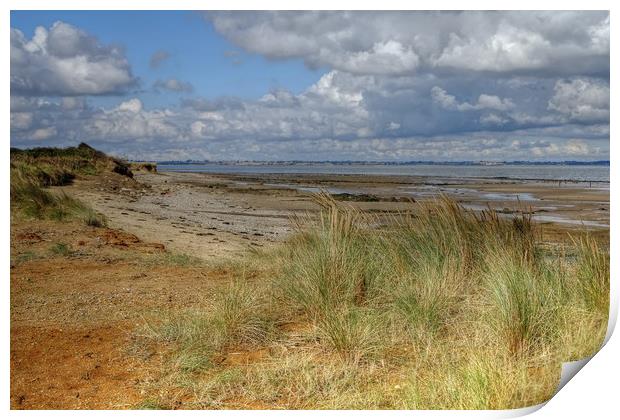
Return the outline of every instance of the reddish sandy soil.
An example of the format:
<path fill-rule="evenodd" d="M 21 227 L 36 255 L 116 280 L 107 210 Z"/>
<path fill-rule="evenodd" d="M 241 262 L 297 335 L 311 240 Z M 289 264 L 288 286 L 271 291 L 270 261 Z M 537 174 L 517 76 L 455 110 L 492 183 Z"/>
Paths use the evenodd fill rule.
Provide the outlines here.
<path fill-rule="evenodd" d="M 150 366 L 157 362 L 149 358 L 142 349 L 136 349 L 132 342 L 132 333 L 143 321 L 144 314 L 154 310 L 165 310 L 195 304 L 210 286 L 226 279 L 227 273 L 198 267 L 186 267 L 158 262 L 165 252 L 160 244 L 144 243 L 132 235 L 111 229 L 87 227 L 79 223 L 67 223 L 13 220 L 11 235 L 11 346 L 10 351 L 11 385 L 10 399 L 12 409 L 107 409 L 136 408 L 142 401 L 140 383 L 148 378 Z M 71 251 L 68 255 L 57 255 L 50 250 L 57 243 L 67 244 Z"/>
<path fill-rule="evenodd" d="M 17 326 L 11 328 L 11 408 L 16 409 L 98 409 L 131 408 L 140 402 L 140 395 L 136 387 L 141 377 L 139 369 L 135 369 L 128 357 L 119 350 L 126 346 L 127 335 L 120 324 L 112 325 L 99 324 L 91 327 L 68 326 L 64 328 L 49 325 L 39 326 Z"/>
<path fill-rule="evenodd" d="M 140 348 L 132 338 L 136 327 L 144 323 L 143 317 L 151 311 L 172 310 L 199 304 L 210 288 L 227 280 L 229 272 L 201 265 L 172 262 L 166 250 L 189 253 L 207 259 L 241 253 L 249 246 L 266 246 L 285 237 L 289 231 L 288 218 L 292 211 L 312 209 L 308 195 L 287 191 L 247 191 L 229 186 L 211 188 L 201 176 L 190 176 L 183 182 L 169 175 L 142 177 L 153 185 L 146 185 L 114 175 L 104 179 L 79 180 L 66 191 L 80 198 L 108 216 L 113 229 L 89 227 L 80 222 L 31 221 L 11 215 L 11 276 L 10 399 L 12 409 L 103 409 L 136 408 L 145 402 L 142 383 L 150 378 L 159 361 L 149 349 Z M 608 221 L 608 192 L 581 206 L 592 213 L 599 199 L 606 203 L 604 219 Z M 548 225 L 545 235 L 550 239 L 566 238 L 566 229 Z M 229 355 L 228 364 L 243 363 L 255 356 L 241 353 Z M 401 203 L 369 203 L 368 205 L 397 206 Z M 608 230 L 603 229 L 594 233 L 608 239 Z M 208 182 L 225 182 L 215 177 Z"/>

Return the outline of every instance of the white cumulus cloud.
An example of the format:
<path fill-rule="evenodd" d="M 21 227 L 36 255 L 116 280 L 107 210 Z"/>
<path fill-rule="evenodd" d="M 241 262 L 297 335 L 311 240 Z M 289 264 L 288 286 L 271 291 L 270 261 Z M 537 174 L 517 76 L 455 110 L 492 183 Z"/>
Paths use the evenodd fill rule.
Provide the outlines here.
<path fill-rule="evenodd" d="M 588 121 L 605 120 L 609 118 L 610 93 L 609 86 L 606 82 L 577 78 L 569 80 L 561 80 L 557 81 L 554 87 L 554 94 L 548 103 L 548 108 L 562 114 L 575 121 Z"/>
<path fill-rule="evenodd" d="M 48 29 L 38 26 L 32 39 L 27 39 L 20 30 L 11 28 L 10 44 L 11 92 L 20 95 L 53 95 L 66 96 L 112 94 L 124 92 L 136 84 L 136 80 L 132 74 L 129 63 L 120 48 L 113 46 L 103 46 L 93 37 L 80 29 L 63 22 L 56 22 Z"/>
<path fill-rule="evenodd" d="M 494 95 L 480 94 L 476 102 L 473 104 L 466 102 L 459 103 L 455 97 L 443 89 L 435 85 L 431 90 L 431 94 L 433 101 L 448 110 L 469 111 L 488 109 L 502 111 L 506 111 L 514 108 L 515 106 L 511 99 L 508 98 L 504 99 Z"/>

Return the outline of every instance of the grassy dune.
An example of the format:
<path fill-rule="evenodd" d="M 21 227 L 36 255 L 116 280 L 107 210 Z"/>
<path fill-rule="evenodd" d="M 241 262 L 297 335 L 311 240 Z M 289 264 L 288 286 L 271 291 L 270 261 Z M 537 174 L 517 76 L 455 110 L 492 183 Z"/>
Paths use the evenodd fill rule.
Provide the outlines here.
<path fill-rule="evenodd" d="M 552 248 L 543 244 L 537 226 L 525 215 L 508 220 L 491 211 L 475 214 L 444 197 L 432 202 L 415 204 L 411 212 L 398 215 L 366 214 L 323 194 L 316 197 L 322 209 L 318 218 L 297 218 L 297 234 L 286 243 L 267 252 L 258 252 L 238 263 L 228 285 L 205 297 L 205 305 L 180 313 L 165 313 L 148 322 L 136 335 L 146 346 L 153 344 L 165 348 L 162 370 L 145 387 L 149 397 L 144 406 L 170 408 L 181 398 L 196 408 L 397 408 L 420 409 L 493 409 L 522 407 L 548 400 L 557 386 L 561 362 L 590 356 L 599 349 L 606 331 L 609 302 L 609 252 L 587 235 L 574 240 L 572 245 Z"/>
<path fill-rule="evenodd" d="M 50 191 L 48 187 L 68 185 L 79 175 L 94 175 L 106 170 L 110 170 L 123 175 L 132 176 L 128 165 L 119 160 L 111 158 L 83 143 L 76 147 L 72 147 L 64 149 L 52 148 L 41 148 L 25 150 L 11 149 L 10 184 L 10 195 L 12 207 L 16 212 L 26 217 L 38 219 L 51 219 L 55 220 L 82 219 L 87 225 L 98 226 L 105 226 L 105 217 L 97 213 L 88 206 L 63 192 L 57 193 Z"/>

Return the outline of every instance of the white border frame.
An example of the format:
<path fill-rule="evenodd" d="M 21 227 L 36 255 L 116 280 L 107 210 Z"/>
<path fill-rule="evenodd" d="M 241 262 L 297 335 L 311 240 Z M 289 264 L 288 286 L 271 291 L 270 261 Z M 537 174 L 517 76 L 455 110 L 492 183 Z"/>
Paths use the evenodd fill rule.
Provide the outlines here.
<path fill-rule="evenodd" d="M 615 221 L 619 201 L 619 194 L 612 181 L 610 191 L 611 279 L 611 302 L 610 325 L 606 344 L 577 376 L 571 380 L 546 404 L 528 409 L 497 411 L 295 411 L 211 411 L 206 413 L 201 411 L 186 412 L 94 411 L 88 413 L 92 418 L 129 417 L 138 418 L 170 416 L 195 417 L 207 415 L 219 418 L 288 418 L 292 415 L 300 419 L 323 417 L 343 419 L 364 416 L 396 419 L 403 415 L 411 415 L 417 418 L 501 418 L 518 416 L 533 412 L 530 418 L 582 418 L 587 415 L 596 418 L 611 418 L 610 413 L 618 413 L 618 407 L 619 341 L 612 334 L 617 319 L 619 288 L 615 276 L 618 271 L 618 227 Z M 316 0 L 295 1 L 295 5 L 283 0 L 252 1 L 248 0 L 202 2 L 197 0 L 178 0 L 162 2 L 143 2 L 132 0 L 116 3 L 100 0 L 92 0 L 87 3 L 77 0 L 38 1 L 32 0 L 8 0 L 3 3 L 4 13 L 2 17 L 2 57 L 4 64 L 1 69 L 3 99 L 0 103 L 2 108 L 3 132 L 10 144 L 10 61 L 9 46 L 10 10 L 239 10 L 255 10 L 262 9 L 287 10 L 371 10 L 380 5 L 380 10 L 407 10 L 417 6 L 426 6 L 418 10 L 609 10 L 613 21 L 614 13 L 613 6 L 620 3 L 611 1 L 593 0 L 586 2 L 570 1 L 556 2 L 545 0 L 524 0 L 517 2 L 478 1 L 460 2 L 452 0 L 436 0 L 431 3 L 417 4 L 411 2 L 392 0 L 378 2 L 343 0 L 338 1 Z M 0 301 L 2 312 L 2 381 L 0 387 L 1 396 L 5 399 L 5 410 L 10 410 L 10 386 L 9 367 L 10 355 L 10 307 L 9 303 L 10 289 L 10 214 L 8 202 L 0 209 L 4 225 L 5 239 L 2 243 L 2 269 L 4 273 L 4 296 Z M 11 416 L 26 418 L 80 416 L 85 414 L 78 411 L 10 411 Z M 5 200 L 9 195 L 9 144 L 4 144 L 0 151 L 3 163 L 0 170 L 2 191 Z M 617 178 L 618 149 L 612 141 L 613 129 L 610 124 L 610 181 Z M 616 67 L 617 54 L 614 47 L 618 45 L 613 28 L 611 34 L 611 75 Z M 612 89 L 610 122 L 619 118 Z"/>

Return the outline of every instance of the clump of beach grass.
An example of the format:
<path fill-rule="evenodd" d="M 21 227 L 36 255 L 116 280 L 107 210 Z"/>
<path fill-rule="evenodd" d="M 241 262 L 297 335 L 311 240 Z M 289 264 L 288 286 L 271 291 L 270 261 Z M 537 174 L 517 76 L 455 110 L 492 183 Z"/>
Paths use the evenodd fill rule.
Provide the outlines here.
<path fill-rule="evenodd" d="M 215 290 L 205 306 L 178 312 L 168 312 L 163 316 L 164 322 L 157 321 L 145 325 L 139 334 L 144 338 L 174 344 L 178 351 L 175 357 L 175 365 L 185 372 L 194 372 L 214 365 L 225 356 L 229 349 L 239 347 L 253 348 L 266 342 L 276 331 L 268 309 L 269 298 L 264 290 L 245 283 L 234 282 Z"/>
<path fill-rule="evenodd" d="M 510 256 L 496 254 L 489 257 L 488 268 L 485 274 L 486 289 L 485 293 L 490 307 L 487 316 L 494 331 L 497 335 L 497 339 L 506 344 L 511 353 L 516 354 L 534 351 L 554 341 L 553 334 L 557 333 L 557 320 L 556 315 L 559 303 L 555 296 L 557 284 L 549 284 L 546 277 L 540 274 L 537 269 L 527 262 Z"/>
<path fill-rule="evenodd" d="M 578 257 L 576 279 L 576 288 L 581 294 L 581 300 L 588 309 L 601 315 L 606 316 L 609 309 L 610 298 L 609 294 L 610 280 L 610 261 L 608 251 L 604 249 L 588 235 L 581 237 L 577 243 Z"/>
<path fill-rule="evenodd" d="M 541 233 L 525 210 L 510 218 L 488 210 L 480 213 L 467 210 L 448 198 L 413 204 L 409 211 L 397 214 L 368 214 L 323 193 L 315 196 L 320 212 L 293 220 L 298 232 L 285 244 L 247 258 L 255 277 L 232 278 L 228 286 L 206 297 L 205 306 L 182 314 L 169 313 L 157 318 L 142 338 L 170 345 L 170 363 L 165 370 L 166 386 L 184 393 L 199 408 L 243 407 L 324 408 L 505 409 L 540 403 L 549 398 L 556 388 L 562 361 L 591 355 L 599 349 L 605 331 L 609 301 L 609 251 L 588 236 L 575 242 L 570 254 L 547 255 L 540 250 Z M 231 364 L 227 362 L 229 354 L 258 350 L 262 356 L 249 363 Z M 167 407 L 171 403 L 162 397 L 157 403 Z M 233 273 L 244 272 L 237 266 Z"/>
<path fill-rule="evenodd" d="M 100 227 L 106 226 L 107 222 L 104 216 L 96 212 L 87 205 L 64 192 L 54 192 L 47 189 L 30 181 L 23 181 L 12 177 L 11 182 L 11 201 L 16 210 L 20 212 L 26 217 L 36 219 L 46 219 L 59 221 L 74 220 L 82 220 L 87 226 Z"/>
<path fill-rule="evenodd" d="M 87 207 L 84 212 L 83 220 L 85 224 L 89 226 L 98 228 L 107 226 L 107 218 L 103 215 L 97 212 L 92 209 Z"/>
<path fill-rule="evenodd" d="M 50 248 L 50 252 L 53 254 L 61 256 L 67 256 L 71 254 L 72 252 L 71 248 L 68 244 L 62 243 L 54 243 Z"/>
<path fill-rule="evenodd" d="M 197 257 L 188 254 L 169 251 L 161 253 L 156 253 L 145 256 L 141 256 L 140 259 L 147 265 L 161 265 L 166 266 L 189 267 L 194 267 L 205 266 L 205 261 Z"/>

